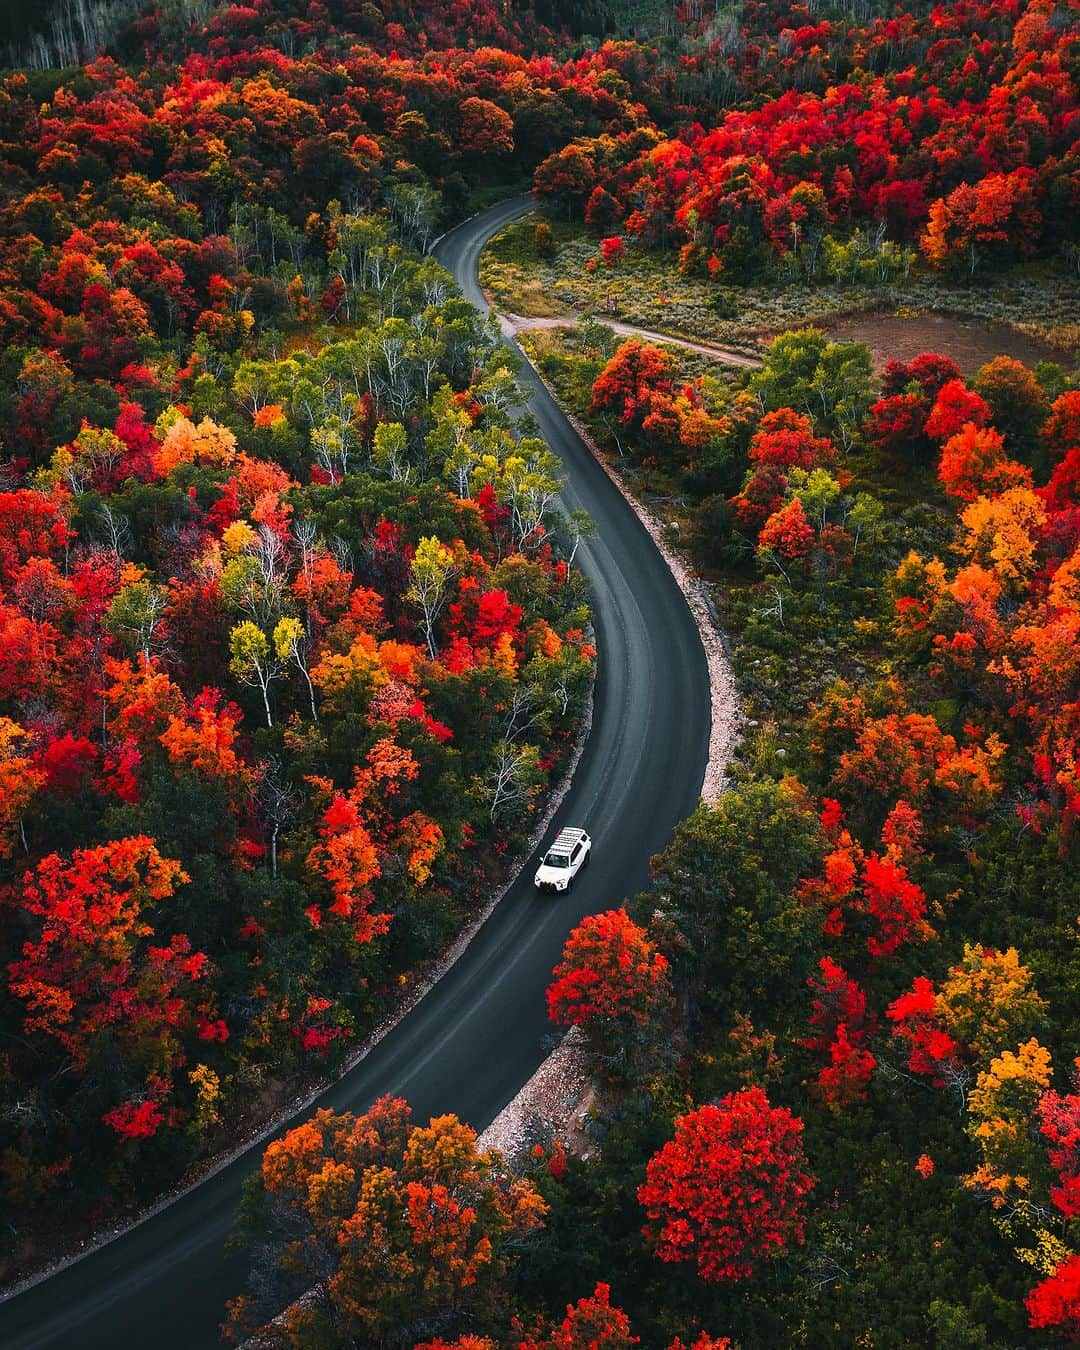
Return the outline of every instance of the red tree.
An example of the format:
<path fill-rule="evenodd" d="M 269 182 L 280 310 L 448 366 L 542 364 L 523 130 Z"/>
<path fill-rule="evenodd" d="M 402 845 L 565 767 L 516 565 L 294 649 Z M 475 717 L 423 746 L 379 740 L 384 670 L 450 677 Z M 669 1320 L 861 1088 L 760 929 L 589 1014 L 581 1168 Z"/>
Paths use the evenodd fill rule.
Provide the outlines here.
<path fill-rule="evenodd" d="M 792 468 L 808 469 L 833 463 L 836 458 L 835 448 L 827 438 L 814 437 L 812 423 L 808 417 L 789 408 L 781 408 L 764 414 L 750 443 L 748 457 L 752 463 L 774 465 L 783 469 Z"/>
<path fill-rule="evenodd" d="M 820 977 L 811 977 L 807 982 L 814 994 L 813 1008 L 810 1022 L 816 1033 L 804 1041 L 805 1047 L 827 1055 L 827 1062 L 819 1071 L 817 1089 L 826 1104 L 837 1110 L 863 1099 L 876 1062 L 872 1053 L 864 1047 L 867 1033 L 866 997 L 860 988 L 832 958 L 825 957 L 820 960 Z"/>
<path fill-rule="evenodd" d="M 686 1114 L 675 1121 L 675 1135 L 648 1163 L 645 1182 L 637 1192 L 651 1222 L 643 1229 L 664 1262 L 694 1261 L 701 1278 L 712 1283 L 749 1279 L 762 1261 L 776 1256 L 803 1237 L 806 1197 L 815 1182 L 805 1169 L 801 1122 L 784 1107 L 773 1107 L 760 1087 L 750 1087 Z"/>
<path fill-rule="evenodd" d="M 1030 1325 L 1034 1328 L 1053 1328 L 1066 1339 L 1073 1342 L 1080 1341 L 1080 1254 L 1068 1257 L 1054 1273 L 1034 1288 L 1025 1299 Z"/>
<path fill-rule="evenodd" d="M 990 407 L 978 393 L 968 388 L 962 379 L 957 378 L 946 383 L 938 393 L 924 428 L 927 435 L 937 441 L 947 441 L 969 423 L 979 428 L 985 427 L 991 419 Z"/>
<path fill-rule="evenodd" d="M 568 1305 L 562 1322 L 551 1329 L 550 1334 L 536 1333 L 524 1337 L 519 1344 L 519 1350 L 629 1350 L 641 1339 L 632 1333 L 629 1319 L 622 1309 L 610 1304 L 610 1285 L 598 1282 L 592 1295 L 584 1297 L 575 1304 Z"/>
<path fill-rule="evenodd" d="M 592 392 L 593 408 L 615 410 L 623 424 L 639 426 L 650 411 L 657 396 L 671 394 L 672 358 L 660 348 L 637 339 L 631 339 L 620 346 L 595 381 Z"/>
<path fill-rule="evenodd" d="M 947 493 L 969 503 L 981 495 L 999 493 L 1011 487 L 1031 485 L 1031 473 L 1027 467 L 1006 457 L 1003 437 L 992 427 L 979 427 L 973 422 L 968 422 L 943 445 L 939 467 L 939 478 Z"/>
<path fill-rule="evenodd" d="M 37 931 L 23 946 L 21 958 L 9 965 L 12 993 L 26 1005 L 25 1031 L 47 1035 L 62 1045 L 76 1067 L 84 1067 L 96 1043 L 105 1035 L 115 1039 L 131 1062 L 144 1065 L 157 1082 L 163 1073 L 182 1059 L 179 1037 L 193 1025 L 195 1010 L 189 1003 L 192 986 L 206 975 L 210 964 L 182 933 L 154 946 L 154 930 L 147 920 L 150 907 L 169 898 L 187 878 L 178 862 L 161 856 L 150 837 L 138 836 L 75 852 L 69 861 L 56 853 L 47 857 L 24 880 L 21 899 L 22 909 L 39 921 Z"/>
<path fill-rule="evenodd" d="M 770 551 L 787 561 L 806 558 L 812 549 L 815 537 L 814 532 L 808 521 L 801 499 L 796 497 L 771 515 L 762 527 L 758 540 L 758 551 Z"/>
<path fill-rule="evenodd" d="M 620 909 L 585 918 L 571 933 L 547 994 L 549 1017 L 558 1024 L 582 1026 L 597 1051 L 606 1056 L 631 1047 L 670 1005 L 671 995 L 667 960 L 650 941 L 647 934 Z"/>
<path fill-rule="evenodd" d="M 933 983 L 925 977 L 917 977 L 909 993 L 900 996 L 889 1005 L 886 1016 L 894 1023 L 892 1034 L 907 1043 L 908 1051 L 908 1067 L 913 1071 L 930 1077 L 935 1086 L 942 1087 L 955 1080 L 960 1070 L 960 1045 L 941 1025 L 937 1015 L 937 1000 Z"/>
<path fill-rule="evenodd" d="M 1050 1162 L 1058 1174 L 1059 1184 L 1051 1188 L 1051 1198 L 1056 1207 L 1069 1219 L 1080 1218 L 1080 1093 L 1062 1094 L 1051 1090 L 1040 1101 L 1038 1111 L 1041 1133 L 1051 1146 L 1049 1156 Z"/>

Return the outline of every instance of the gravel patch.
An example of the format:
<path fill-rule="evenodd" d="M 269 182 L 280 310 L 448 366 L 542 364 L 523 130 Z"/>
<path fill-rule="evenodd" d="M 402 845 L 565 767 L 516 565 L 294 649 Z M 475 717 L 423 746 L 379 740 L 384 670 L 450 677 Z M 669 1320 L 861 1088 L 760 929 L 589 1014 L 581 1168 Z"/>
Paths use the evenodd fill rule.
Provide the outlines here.
<path fill-rule="evenodd" d="M 754 369 L 763 365 L 760 359 L 709 342 L 693 340 L 599 315 L 599 321 L 618 335 L 628 337 L 639 337 L 649 342 L 677 346 L 725 364 Z M 548 329 L 577 326 L 582 316 L 572 311 L 560 316 L 528 317 L 512 314 L 498 314 L 500 328 L 504 335 L 513 337 L 517 333 L 539 328 Z"/>
<path fill-rule="evenodd" d="M 591 1077 L 586 1066 L 582 1038 L 577 1029 L 573 1027 L 563 1038 L 558 1047 L 540 1066 L 529 1081 L 477 1140 L 478 1148 L 498 1150 L 509 1161 L 519 1153 L 524 1142 L 537 1132 L 553 1136 L 562 1134 L 591 1083 Z"/>

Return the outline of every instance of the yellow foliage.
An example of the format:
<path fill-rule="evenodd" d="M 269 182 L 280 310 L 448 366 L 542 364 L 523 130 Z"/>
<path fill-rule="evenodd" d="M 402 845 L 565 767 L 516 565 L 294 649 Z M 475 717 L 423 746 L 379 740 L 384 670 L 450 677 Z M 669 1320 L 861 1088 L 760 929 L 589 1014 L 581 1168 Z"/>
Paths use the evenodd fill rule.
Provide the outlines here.
<path fill-rule="evenodd" d="M 965 943 L 962 961 L 950 970 L 935 1000 L 936 1011 L 950 1035 L 970 1049 L 979 1063 L 986 1064 L 1003 1045 L 1013 1041 L 1047 1006 L 1032 985 L 1031 972 L 1021 963 L 1015 947 L 1002 952 Z"/>
<path fill-rule="evenodd" d="M 355 637 L 347 653 L 325 653 L 311 671 L 312 683 L 322 692 L 330 710 L 342 705 L 342 700 L 349 696 L 356 698 L 368 695 L 386 682 L 388 677 L 379 657 L 376 639 L 363 631 Z"/>
<path fill-rule="evenodd" d="M 975 558 L 991 570 L 1002 584 L 1016 588 L 1025 584 L 1037 567 L 1037 535 L 1046 518 L 1045 508 L 1033 491 L 1025 487 L 1015 487 L 993 498 L 981 497 L 966 507 L 961 518 L 967 533 L 964 546 Z"/>
<path fill-rule="evenodd" d="M 968 1125 L 968 1132 L 979 1148 L 983 1160 L 973 1173 L 963 1179 L 966 1187 L 982 1191 L 998 1211 L 1025 1198 L 1030 1194 L 1032 1169 L 1039 1166 L 1043 1156 L 1033 1140 L 1031 1120 L 1040 1098 L 1049 1086 L 1052 1072 L 1050 1053 L 1032 1038 L 1019 1046 L 1016 1052 L 1006 1051 L 992 1060 L 988 1068 L 980 1073 L 967 1102 L 967 1109 L 974 1122 Z"/>
<path fill-rule="evenodd" d="M 195 1121 L 202 1128 L 218 1122 L 217 1104 L 220 1098 L 220 1079 L 217 1073 L 204 1064 L 200 1063 L 188 1072 L 189 1081 L 195 1090 L 196 1098 Z"/>
<path fill-rule="evenodd" d="M 1023 1262 L 1032 1267 L 1043 1276 L 1051 1276 L 1072 1253 L 1065 1243 L 1057 1236 L 1044 1228 L 1038 1228 L 1033 1233 L 1034 1247 L 1017 1248 L 1016 1255 Z"/>
<path fill-rule="evenodd" d="M 992 1060 L 988 1069 L 980 1073 L 968 1100 L 968 1111 L 985 1121 L 1000 1117 L 1015 1121 L 1026 1120 L 1039 1097 L 1048 1089 L 1052 1075 L 1051 1054 L 1033 1037 L 1018 1047 L 1017 1052 L 1006 1051 Z"/>
<path fill-rule="evenodd" d="M 229 464 L 236 455 L 236 441 L 232 432 L 205 417 L 197 426 L 182 415 L 166 423 L 162 441 L 155 458 L 156 469 L 164 477 L 182 463 Z M 164 423 L 159 419 L 159 430 Z"/>
<path fill-rule="evenodd" d="M 235 520 L 223 532 L 221 538 L 221 546 L 225 554 L 230 557 L 234 557 L 242 553 L 256 542 L 257 536 L 251 525 L 245 520 Z"/>
<path fill-rule="evenodd" d="M 31 759 L 20 753 L 27 734 L 21 726 L 7 718 L 0 716 L 0 857 L 8 857 L 14 852 L 16 828 L 29 805 L 46 781 L 46 774 L 33 766 Z"/>
<path fill-rule="evenodd" d="M 512 639 L 510 634 L 504 632 L 499 635 L 492 649 L 492 663 L 497 670 L 512 679 L 516 677 L 518 666 L 517 658 Z"/>
<path fill-rule="evenodd" d="M 1048 597 L 1051 604 L 1058 608 L 1080 611 L 1080 547 L 1078 547 L 1068 559 L 1062 563 L 1055 573 L 1051 583 Z"/>

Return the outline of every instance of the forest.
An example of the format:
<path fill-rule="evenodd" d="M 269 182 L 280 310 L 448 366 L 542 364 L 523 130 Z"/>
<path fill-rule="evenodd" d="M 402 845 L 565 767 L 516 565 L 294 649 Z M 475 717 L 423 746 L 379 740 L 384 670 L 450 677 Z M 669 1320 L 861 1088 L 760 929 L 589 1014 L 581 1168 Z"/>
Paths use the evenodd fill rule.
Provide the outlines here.
<path fill-rule="evenodd" d="M 58 6 L 37 35 L 7 32 L 0 110 L 0 1212 L 7 1229 L 0 1275 L 13 1281 L 163 1195 L 352 1056 L 513 869 L 579 741 L 598 660 L 590 590 L 574 558 L 588 523 L 561 510 L 562 468 L 530 417 L 516 359 L 429 252 L 439 234 L 489 204 L 530 189 L 536 209 L 489 245 L 480 277 L 550 389 L 707 589 L 738 683 L 742 730 L 726 793 L 681 823 L 641 894 L 614 895 L 572 930 L 546 993 L 552 1036 L 574 1027 L 591 1081 L 586 1144 L 538 1122 L 513 1157 L 491 1151 L 454 1115 L 423 1121 L 391 1093 L 360 1114 L 323 1109 L 267 1146 L 232 1242 L 251 1262 L 222 1334 L 267 1345 L 425 1350 L 743 1350 L 779 1346 L 1040 1347 L 1080 1341 L 1080 21 L 1066 0 L 539 4 L 413 0 Z M 852 317 L 954 336 L 894 353 L 844 336 Z"/>

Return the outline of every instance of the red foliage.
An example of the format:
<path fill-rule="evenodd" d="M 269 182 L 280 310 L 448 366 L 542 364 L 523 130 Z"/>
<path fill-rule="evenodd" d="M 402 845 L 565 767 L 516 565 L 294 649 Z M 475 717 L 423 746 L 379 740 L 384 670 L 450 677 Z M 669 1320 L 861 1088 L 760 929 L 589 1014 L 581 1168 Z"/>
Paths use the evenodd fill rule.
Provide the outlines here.
<path fill-rule="evenodd" d="M 921 393 L 903 392 L 883 397 L 870 406 L 863 429 L 868 440 L 880 453 L 903 461 L 919 448 L 925 432 L 928 406 Z"/>
<path fill-rule="evenodd" d="M 84 787 L 97 758 L 97 749 L 86 737 L 77 737 L 67 732 L 48 741 L 35 760 L 46 776 L 48 790 L 62 800 L 72 800 Z"/>
<path fill-rule="evenodd" d="M 1070 1341 L 1080 1341 L 1080 1256 L 1074 1255 L 1067 1258 L 1054 1273 L 1034 1288 L 1024 1299 L 1032 1328 L 1052 1328 L 1061 1336 Z"/>
<path fill-rule="evenodd" d="M 939 479 L 947 492 L 965 502 L 971 502 L 981 495 L 995 494 L 1016 486 L 1030 486 L 1032 481 L 1030 469 L 1006 457 L 1003 437 L 991 427 L 980 428 L 973 422 L 968 422 L 943 445 L 939 467 Z"/>
<path fill-rule="evenodd" d="M 164 1120 L 164 1116 L 157 1104 L 149 1099 L 136 1102 L 132 1100 L 112 1109 L 103 1116 L 103 1121 L 111 1127 L 121 1139 L 132 1140 L 154 1137 Z"/>
<path fill-rule="evenodd" d="M 111 1036 L 134 1062 L 157 1063 L 160 1073 L 183 1061 L 181 1037 L 193 1024 L 192 985 L 204 979 L 210 962 L 180 933 L 162 946 L 153 945 L 154 930 L 147 921 L 151 907 L 168 899 L 187 878 L 177 862 L 161 857 L 151 839 L 138 836 L 75 852 L 69 861 L 53 853 L 25 876 L 21 897 L 22 910 L 38 919 L 37 934 L 24 944 L 21 958 L 9 966 L 12 993 L 26 1005 L 25 1030 L 27 1035 L 41 1034 L 59 1041 L 77 1067 L 85 1066 L 101 1038 Z M 134 1122 L 159 1123 L 145 1110 L 130 1112 L 124 1106 L 112 1124 L 122 1132 Z"/>
<path fill-rule="evenodd" d="M 908 1051 L 908 1066 L 913 1072 L 929 1076 L 936 1087 L 944 1087 L 955 1075 L 959 1065 L 960 1045 L 937 1023 L 936 998 L 933 983 L 924 977 L 917 977 L 911 992 L 894 1000 L 887 1009 L 887 1016 L 894 1023 L 893 1034 L 906 1042 Z"/>
<path fill-rule="evenodd" d="M 831 465 L 836 459 L 836 449 L 828 439 L 814 437 L 811 419 L 787 407 L 764 413 L 750 442 L 748 457 L 752 463 L 773 465 L 782 469 L 791 468 L 811 469 L 820 465 Z"/>
<path fill-rule="evenodd" d="M 818 1071 L 817 1088 L 824 1102 L 836 1111 L 864 1098 L 876 1061 L 873 1055 L 864 1045 L 871 1028 L 867 1018 L 865 993 L 830 957 L 823 957 L 819 963 L 822 977 L 809 979 L 808 984 L 814 993 L 811 1026 L 818 1030 L 803 1042 L 807 1048 L 826 1054 L 828 1062 Z"/>
<path fill-rule="evenodd" d="M 48 495 L 28 489 L 0 493 L 0 583 L 7 584 L 19 568 L 32 557 L 58 558 L 73 537 L 63 510 L 67 497 L 59 492 Z"/>
<path fill-rule="evenodd" d="M 939 390 L 924 429 L 928 436 L 942 443 L 959 433 L 967 423 L 979 429 L 987 426 L 991 419 L 990 408 L 980 395 L 966 385 L 962 379 L 957 378 L 949 381 Z"/>
<path fill-rule="evenodd" d="M 668 962 L 622 908 L 585 918 L 571 933 L 546 995 L 550 1019 L 562 1025 L 589 1025 L 614 1022 L 629 1028 L 647 1026 L 669 998 Z"/>
<path fill-rule="evenodd" d="M 652 408 L 657 397 L 671 393 L 673 362 L 671 357 L 659 348 L 635 338 L 623 343 L 594 382 L 592 393 L 593 409 L 609 409 L 617 413 L 622 423 L 639 427 Z"/>
<path fill-rule="evenodd" d="M 1080 390 L 1068 390 L 1056 399 L 1041 430 L 1041 438 L 1046 446 L 1052 462 L 1060 461 L 1071 452 L 1080 448 Z"/>
<path fill-rule="evenodd" d="M 801 1122 L 784 1107 L 772 1107 L 761 1088 L 753 1087 L 725 1096 L 718 1104 L 702 1106 L 675 1120 L 675 1137 L 650 1159 L 638 1197 L 651 1220 L 644 1230 L 664 1262 L 694 1261 L 701 1278 L 709 1282 L 735 1282 L 749 1279 L 761 1262 L 782 1253 L 792 1243 L 802 1241 L 806 1197 L 815 1183 L 805 1169 Z"/>
<path fill-rule="evenodd" d="M 1051 1188 L 1051 1200 L 1068 1219 L 1080 1218 L 1080 1093 L 1060 1094 L 1054 1090 L 1045 1094 L 1039 1103 L 1038 1114 L 1041 1132 L 1050 1144 L 1050 1163 L 1058 1173 L 1059 1184 Z"/>
<path fill-rule="evenodd" d="M 526 1335 L 519 1343 L 518 1350 L 628 1350 L 639 1342 L 640 1338 L 632 1334 L 629 1320 L 623 1310 L 610 1304 L 610 1285 L 598 1282 L 592 1295 L 581 1298 L 577 1303 L 567 1306 L 566 1317 L 547 1334 Z"/>
<path fill-rule="evenodd" d="M 815 541 L 815 533 L 808 520 L 800 498 L 794 497 L 767 519 L 758 536 L 758 550 L 771 550 L 786 561 L 808 558 Z"/>

